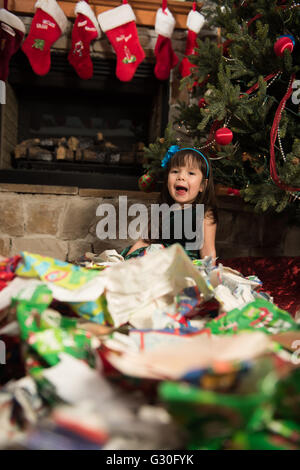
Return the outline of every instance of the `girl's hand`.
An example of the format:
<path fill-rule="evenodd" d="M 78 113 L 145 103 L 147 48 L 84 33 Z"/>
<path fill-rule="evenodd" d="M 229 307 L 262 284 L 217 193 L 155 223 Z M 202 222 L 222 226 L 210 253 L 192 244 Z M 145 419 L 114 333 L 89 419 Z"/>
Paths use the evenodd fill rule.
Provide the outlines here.
<path fill-rule="evenodd" d="M 139 240 L 132 246 L 127 254 L 128 255 L 132 253 L 134 251 L 140 248 L 144 247 L 148 247 L 150 245 L 143 240 L 141 239 Z"/>

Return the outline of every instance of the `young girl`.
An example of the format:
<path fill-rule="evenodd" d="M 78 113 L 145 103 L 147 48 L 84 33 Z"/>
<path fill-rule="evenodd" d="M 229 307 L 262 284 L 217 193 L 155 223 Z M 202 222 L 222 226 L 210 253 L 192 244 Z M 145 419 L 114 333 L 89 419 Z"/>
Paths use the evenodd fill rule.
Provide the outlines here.
<path fill-rule="evenodd" d="M 183 208 L 192 207 L 193 230 L 197 226 L 195 218 L 196 216 L 196 204 L 204 204 L 203 241 L 202 249 L 195 251 L 185 250 L 191 259 L 198 259 L 207 256 L 216 257 L 215 241 L 217 218 L 217 209 L 213 182 L 212 169 L 209 160 L 203 153 L 196 149 L 192 148 L 185 148 L 181 149 L 175 145 L 170 147 L 165 157 L 162 162 L 162 166 L 165 170 L 164 180 L 162 190 L 158 202 L 159 204 L 166 203 L 170 206 L 177 203 L 181 209 L 182 214 L 184 214 Z M 191 242 L 191 240 L 187 240 L 184 235 L 179 239 L 174 237 L 174 216 L 175 212 L 171 212 L 170 219 L 171 233 L 168 239 L 159 238 L 159 240 L 145 239 L 140 239 L 132 246 L 125 249 L 121 254 L 127 259 L 143 255 L 147 246 L 153 243 L 159 243 L 166 247 L 178 242 L 185 248 L 187 241 Z M 148 232 L 151 224 L 151 219 L 148 225 Z M 159 234 L 161 235 L 162 222 L 160 228 Z"/>

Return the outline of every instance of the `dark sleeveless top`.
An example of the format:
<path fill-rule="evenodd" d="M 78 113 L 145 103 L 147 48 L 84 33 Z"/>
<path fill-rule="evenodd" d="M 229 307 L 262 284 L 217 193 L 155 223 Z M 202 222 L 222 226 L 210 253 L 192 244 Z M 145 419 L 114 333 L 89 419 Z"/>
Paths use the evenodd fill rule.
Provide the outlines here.
<path fill-rule="evenodd" d="M 198 249 L 188 249 L 188 245 L 196 242 L 196 233 L 203 243 L 203 224 L 199 218 L 198 223 L 201 224 L 200 233 L 197 232 L 197 218 L 196 207 L 192 206 L 185 209 L 170 211 L 170 237 L 167 232 L 165 237 L 163 232 L 158 244 L 160 243 L 167 247 L 179 242 L 191 259 L 200 259 L 199 249 L 204 245 L 201 242 Z M 164 229 L 164 222 L 163 220 L 162 228 Z"/>
<path fill-rule="evenodd" d="M 165 217 L 169 217 L 169 223 L 170 227 L 169 234 L 167 229 L 168 219 L 166 218 L 162 220 L 162 232 L 155 243 L 161 244 L 168 247 L 178 242 L 183 247 L 185 251 L 192 260 L 196 259 L 200 259 L 200 255 L 199 250 L 203 244 L 203 224 L 203 219 L 200 218 L 198 213 L 198 223 L 200 226 L 200 234 L 197 230 L 197 214 L 196 207 L 192 206 L 181 211 L 181 209 L 169 212 Z M 141 256 L 145 253 L 145 247 L 140 248 L 128 255 L 127 254 L 131 247 L 126 247 L 120 254 L 126 259 Z M 199 248 L 194 250 L 188 249 L 188 244 L 195 243 L 197 236 L 198 238 Z M 192 235 L 193 233 L 198 235 Z"/>

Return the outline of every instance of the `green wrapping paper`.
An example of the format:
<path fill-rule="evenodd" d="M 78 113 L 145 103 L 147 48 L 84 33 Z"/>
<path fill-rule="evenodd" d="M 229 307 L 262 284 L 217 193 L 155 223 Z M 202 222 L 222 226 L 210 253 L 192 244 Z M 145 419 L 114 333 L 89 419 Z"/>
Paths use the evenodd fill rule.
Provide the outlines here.
<path fill-rule="evenodd" d="M 228 440 L 226 448 L 232 450 L 298 450 L 300 446 L 281 435 L 270 433 L 272 432 L 265 432 L 247 433 L 240 431 L 233 436 L 232 439 Z"/>
<path fill-rule="evenodd" d="M 61 287 L 70 291 L 82 289 L 91 281 L 99 275 L 99 270 L 86 269 L 75 265 L 52 258 L 30 253 L 24 251 L 21 254 L 22 258 L 16 270 L 16 274 L 21 277 L 38 279 L 50 285 Z M 107 308 L 107 302 L 104 294 L 102 294 L 96 299 L 91 301 L 77 302 L 66 302 L 76 314 L 84 318 L 99 324 L 106 324 L 111 325 L 113 323 Z M 50 295 L 52 293 L 48 290 Z"/>
<path fill-rule="evenodd" d="M 228 393 L 220 393 L 215 390 L 207 390 L 186 383 L 164 382 L 159 385 L 159 396 L 167 406 L 169 411 L 173 416 L 188 433 L 189 449 L 203 449 L 276 450 L 300 449 L 300 428 L 299 424 L 300 414 L 299 400 L 300 392 L 300 368 L 292 369 L 287 376 L 282 376 L 282 368 L 273 355 L 256 360 L 249 365 L 249 369 L 237 386 Z"/>
<path fill-rule="evenodd" d="M 92 335 L 88 332 L 77 327 L 77 320 L 72 318 L 62 317 L 58 312 L 47 308 L 52 300 L 51 291 L 44 285 L 39 285 L 28 298 L 14 298 L 13 302 L 16 306 L 17 319 L 19 323 L 21 331 L 21 338 L 26 341 L 29 346 L 50 366 L 56 365 L 59 361 L 59 355 L 62 351 L 68 353 L 79 359 L 91 360 L 93 356 L 92 353 Z"/>
<path fill-rule="evenodd" d="M 299 326 L 287 311 L 282 310 L 272 303 L 262 299 L 257 299 L 240 309 L 237 308 L 226 313 L 220 315 L 208 323 L 207 326 L 212 334 L 234 334 L 244 330 L 261 331 L 270 334 L 278 334 L 276 333 L 292 330 L 300 330 Z"/>

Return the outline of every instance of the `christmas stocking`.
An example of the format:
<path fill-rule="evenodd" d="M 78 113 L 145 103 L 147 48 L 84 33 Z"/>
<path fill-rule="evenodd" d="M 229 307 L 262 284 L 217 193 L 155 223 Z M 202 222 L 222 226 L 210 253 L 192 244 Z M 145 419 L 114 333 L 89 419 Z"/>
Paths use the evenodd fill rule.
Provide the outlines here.
<path fill-rule="evenodd" d="M 175 25 L 175 20 L 171 12 L 167 8 L 164 10 L 160 7 L 156 15 L 155 30 L 158 36 L 155 48 L 156 64 L 154 70 L 155 76 L 160 80 L 166 80 L 169 78 L 171 69 L 175 67 L 178 62 L 178 58 L 174 52 L 172 48 L 171 39 Z"/>
<path fill-rule="evenodd" d="M 205 21 L 205 17 L 195 10 L 191 10 L 187 18 L 187 26 L 188 30 L 187 41 L 186 45 L 185 56 L 194 55 L 195 53 L 196 42 L 197 36 L 201 29 Z M 182 77 L 186 77 L 186 76 L 190 75 L 193 64 L 189 61 L 188 57 L 184 57 L 179 67 L 179 70 Z"/>
<path fill-rule="evenodd" d="M 132 78 L 138 66 L 143 60 L 145 58 L 145 54 L 139 42 L 134 13 L 130 5 L 124 3 L 124 4 L 113 9 L 98 15 L 98 19 L 101 29 L 105 32 L 117 55 L 116 76 L 122 81 L 130 81 Z"/>
<path fill-rule="evenodd" d="M 76 18 L 72 33 L 72 45 L 68 57 L 69 62 L 74 68 L 81 79 L 90 79 L 93 75 L 93 66 L 90 54 L 90 45 L 91 41 L 100 37 L 100 29 L 95 15 L 93 11 L 86 1 L 79 1 L 75 8 Z"/>
<path fill-rule="evenodd" d="M 51 66 L 50 49 L 52 45 L 61 35 L 66 30 L 67 24 L 67 19 L 63 11 L 55 0 L 38 0 L 35 5 L 36 10 L 30 29 L 29 34 L 22 46 L 22 50 L 27 56 L 34 72 L 39 75 L 43 75 L 47 74 Z"/>
<path fill-rule="evenodd" d="M 25 27 L 22 21 L 16 16 L 5 9 L 0 9 L 0 80 L 6 81 L 9 73 L 9 63 L 12 55 L 17 51 L 20 46 L 25 33 Z"/>

